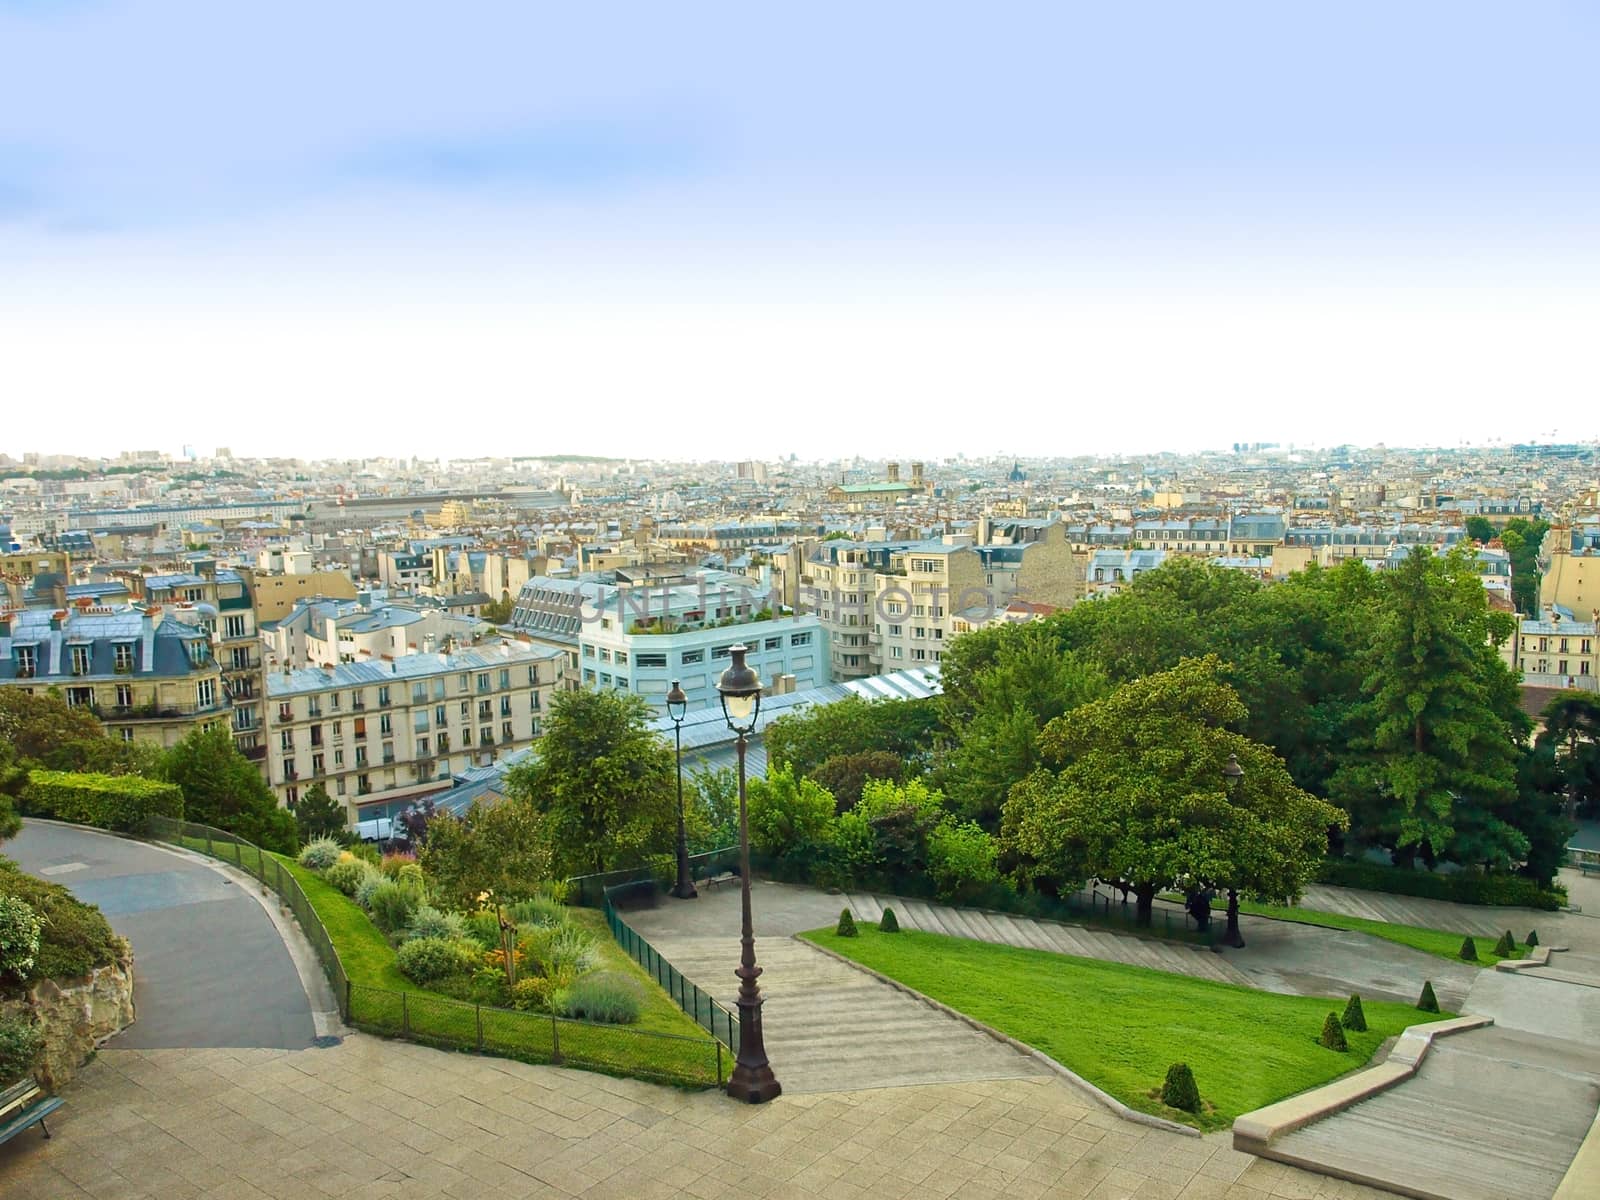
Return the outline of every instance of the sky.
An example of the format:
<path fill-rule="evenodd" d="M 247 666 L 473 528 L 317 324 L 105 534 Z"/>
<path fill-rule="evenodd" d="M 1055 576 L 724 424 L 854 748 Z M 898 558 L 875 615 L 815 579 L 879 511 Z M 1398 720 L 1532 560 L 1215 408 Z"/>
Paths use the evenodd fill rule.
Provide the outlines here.
<path fill-rule="evenodd" d="M 0 0 L 0 451 L 94 454 L 149 448 L 302 456 L 590 453 L 650 457 L 1039 455 L 1223 448 L 1236 441 L 1432 445 L 1600 436 L 1600 71 L 1600 5 L 1571 2 L 1256 2 L 747 4 L 299 2 L 249 6 L 187 0 Z"/>

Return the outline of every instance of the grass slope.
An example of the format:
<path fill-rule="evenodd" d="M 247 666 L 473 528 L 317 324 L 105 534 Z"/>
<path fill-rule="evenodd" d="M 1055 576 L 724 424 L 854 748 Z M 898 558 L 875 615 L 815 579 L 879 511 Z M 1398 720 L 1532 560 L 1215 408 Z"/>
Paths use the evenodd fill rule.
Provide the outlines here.
<path fill-rule="evenodd" d="M 841 938 L 826 928 L 802 936 L 906 984 L 1040 1050 L 1135 1109 L 1210 1130 L 1225 1127 L 1240 1114 L 1321 1084 L 1365 1064 L 1385 1037 L 1398 1034 L 1405 1026 L 1436 1018 L 1405 1005 L 1373 1001 L 1363 1002 L 1369 1032 L 1347 1034 L 1351 1051 L 1339 1055 L 1316 1043 L 1326 1014 L 1343 1010 L 1345 1000 L 1286 996 L 1142 968 L 913 931 L 888 934 L 863 926 L 857 938 Z M 1159 1088 L 1169 1065 L 1180 1060 L 1192 1066 L 1202 1099 L 1213 1107 L 1199 1117 L 1169 1108 L 1148 1093 Z"/>
<path fill-rule="evenodd" d="M 1363 933 L 1460 963 L 1459 952 L 1466 934 L 1374 920 L 1295 906 L 1281 906 L 1240 900 L 1240 912 L 1267 918 Z M 1500 956 L 1493 953 L 1494 938 L 1474 937 L 1478 966 L 1491 967 L 1504 958 L 1523 958 L 1527 951 L 1520 944 L 1512 955 Z M 1225 919 L 1225 911 L 1218 909 L 1213 915 Z"/>

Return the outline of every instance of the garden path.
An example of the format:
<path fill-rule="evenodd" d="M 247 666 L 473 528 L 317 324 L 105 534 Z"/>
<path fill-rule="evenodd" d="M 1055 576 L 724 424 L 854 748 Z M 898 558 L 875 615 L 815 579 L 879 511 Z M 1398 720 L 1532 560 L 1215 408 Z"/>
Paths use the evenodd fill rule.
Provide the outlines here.
<path fill-rule="evenodd" d="M 133 1048 L 259 1047 L 293 1049 L 309 1046 L 318 1032 L 303 977 L 274 918 L 244 877 L 196 856 L 75 826 L 28 819 L 21 833 L 3 849 L 23 870 L 67 887 L 79 900 L 99 906 L 114 930 L 132 943 L 134 954 L 136 1023 L 117 1037 L 114 1045 Z M 308 982 L 326 992 L 326 984 L 313 962 Z M 318 1007 L 332 1007 L 330 995 Z"/>

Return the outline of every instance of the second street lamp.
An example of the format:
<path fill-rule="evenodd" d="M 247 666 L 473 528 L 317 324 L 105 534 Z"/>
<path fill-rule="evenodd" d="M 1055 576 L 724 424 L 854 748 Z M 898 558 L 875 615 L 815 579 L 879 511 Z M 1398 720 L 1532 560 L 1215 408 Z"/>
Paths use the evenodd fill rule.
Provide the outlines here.
<path fill-rule="evenodd" d="M 678 681 L 674 680 L 666 699 L 667 712 L 674 725 L 675 737 L 675 757 L 678 813 L 676 853 L 677 857 L 677 879 L 672 895 L 679 899 L 697 898 L 697 892 L 690 874 L 688 859 L 682 773 L 681 728 L 687 710 L 687 698 Z"/>
<path fill-rule="evenodd" d="M 741 898 L 742 912 L 740 965 L 735 972 L 740 981 L 737 1002 L 740 1026 L 736 1063 L 727 1085 L 727 1095 L 749 1103 L 762 1103 L 777 1097 L 782 1090 L 772 1071 L 765 1052 L 761 1020 L 762 999 L 756 981 L 762 970 L 756 965 L 751 910 L 750 862 L 746 789 L 746 756 L 748 735 L 754 730 L 759 712 L 762 684 L 756 671 L 746 665 L 747 646 L 737 645 L 730 648 L 732 662 L 717 682 L 726 721 L 737 736 Z"/>

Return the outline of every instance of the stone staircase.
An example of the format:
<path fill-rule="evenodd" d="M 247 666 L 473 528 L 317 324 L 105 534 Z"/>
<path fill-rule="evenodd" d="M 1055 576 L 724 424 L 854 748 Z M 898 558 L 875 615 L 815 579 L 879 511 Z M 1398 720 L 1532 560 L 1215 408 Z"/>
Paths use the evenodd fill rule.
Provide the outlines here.
<path fill-rule="evenodd" d="M 1249 987 L 1259 986 L 1221 955 L 1199 945 L 1138 937 L 1009 914 L 957 908 L 898 897 L 859 893 L 846 893 L 841 899 L 858 921 L 877 922 L 885 905 L 892 907 L 902 928 L 1120 963 Z"/>

